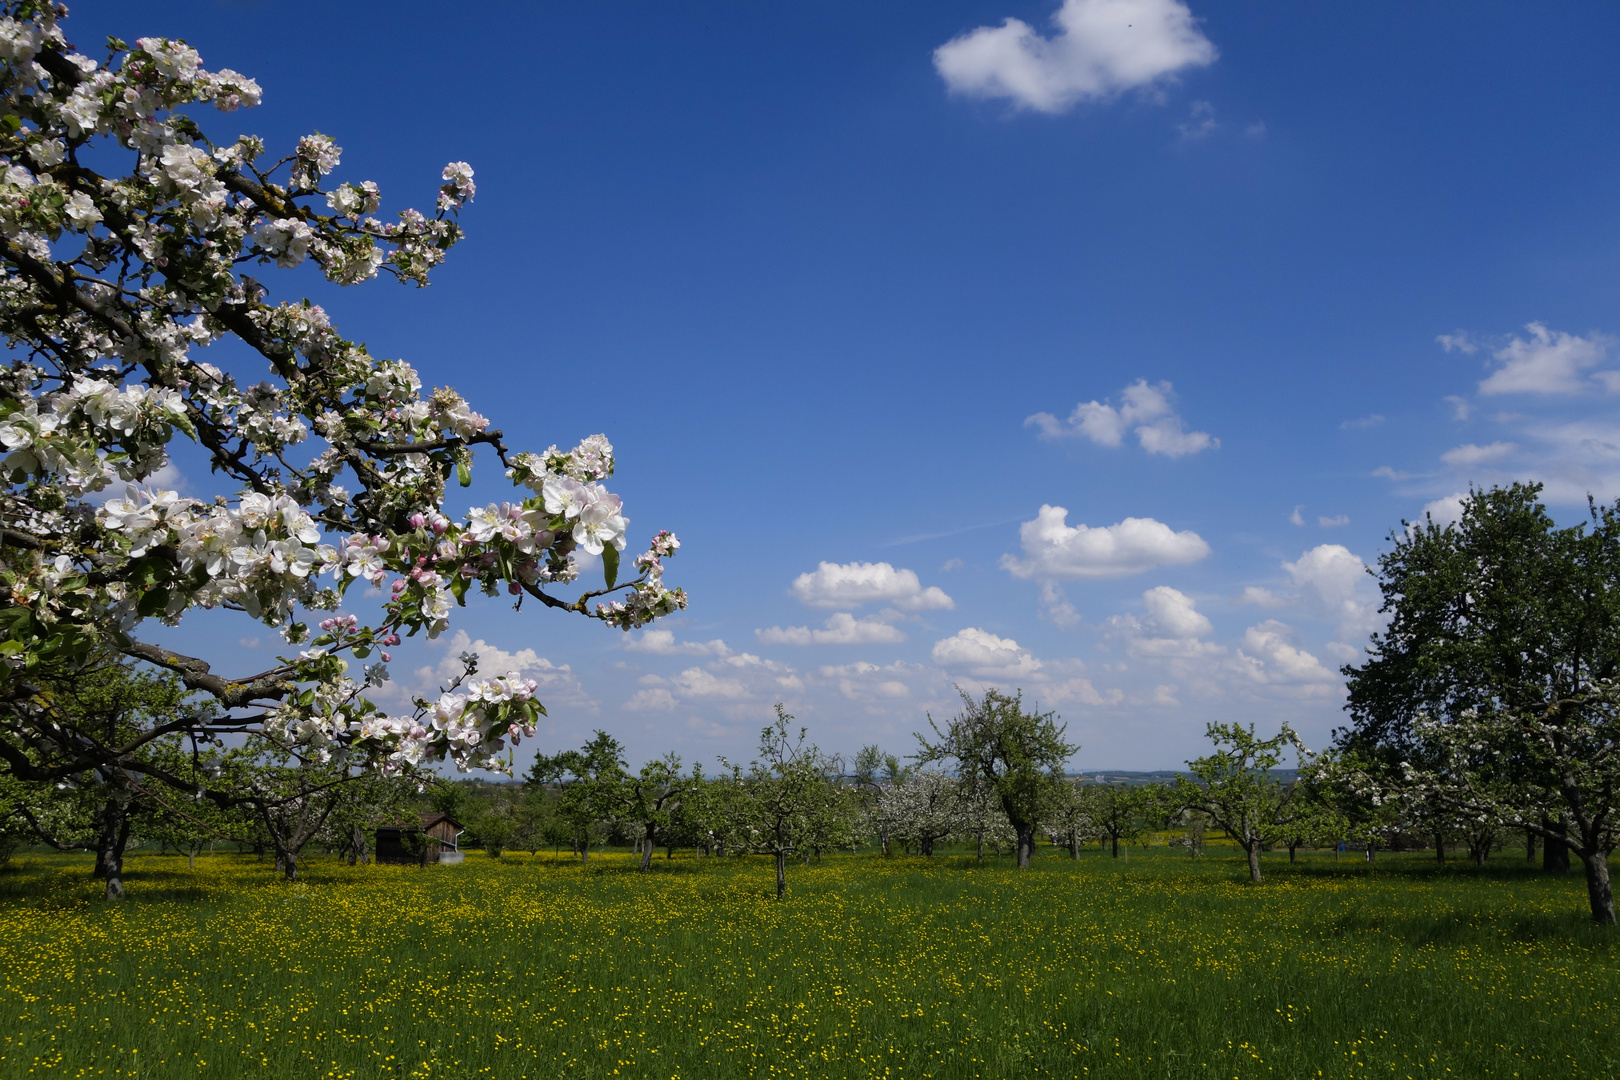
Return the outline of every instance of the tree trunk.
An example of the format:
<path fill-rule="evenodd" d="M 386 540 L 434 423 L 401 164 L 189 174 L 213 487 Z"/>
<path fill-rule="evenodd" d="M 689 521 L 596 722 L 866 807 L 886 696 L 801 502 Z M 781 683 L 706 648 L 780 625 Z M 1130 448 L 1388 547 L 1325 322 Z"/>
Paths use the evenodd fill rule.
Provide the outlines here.
<path fill-rule="evenodd" d="M 1542 868 L 1544 873 L 1555 874 L 1564 874 L 1570 871 L 1569 849 L 1566 841 L 1561 839 L 1544 838 Z M 1554 829 L 1560 823 L 1550 818 L 1543 818 L 1543 826 Z"/>
<path fill-rule="evenodd" d="M 126 807 L 115 799 L 109 798 L 103 808 L 96 850 L 96 862 L 92 876 L 106 879 L 105 898 L 109 900 L 121 900 L 126 896 L 122 880 L 123 860 L 130 827 Z"/>
<path fill-rule="evenodd" d="M 1599 850 L 1590 855 L 1583 856 L 1591 912 L 1594 922 L 1603 925 L 1616 925 L 1616 913 L 1606 852 Z"/>
<path fill-rule="evenodd" d="M 1258 841 L 1252 841 L 1247 848 L 1248 866 L 1252 883 L 1260 883 L 1262 879 L 1260 859 L 1260 845 Z"/>
<path fill-rule="evenodd" d="M 1120 846 L 1118 834 L 1110 834 L 1110 838 L 1112 843 L 1112 857 L 1118 859 L 1120 854 Z"/>
<path fill-rule="evenodd" d="M 779 901 L 785 896 L 786 880 L 785 868 L 786 864 L 786 852 L 780 850 L 775 854 L 776 877 L 776 896 Z"/>
<path fill-rule="evenodd" d="M 1436 858 L 1437 862 L 1444 863 L 1446 859 L 1444 836 L 1438 829 L 1434 834 Z"/>
<path fill-rule="evenodd" d="M 649 870 L 653 855 L 654 845 L 652 836 L 650 834 L 644 839 L 641 857 L 640 869 L 644 871 Z"/>
<path fill-rule="evenodd" d="M 1288 844 L 1289 860 L 1289 864 L 1294 864 L 1296 860 L 1296 852 L 1298 845 L 1298 841 L 1293 841 Z"/>
<path fill-rule="evenodd" d="M 1070 835 L 1070 840 L 1069 847 L 1072 860 L 1078 860 L 1080 856 L 1080 840 L 1078 831 L 1073 831 Z"/>
<path fill-rule="evenodd" d="M 925 835 L 919 839 L 919 853 L 925 857 L 933 857 L 933 836 Z"/>
<path fill-rule="evenodd" d="M 976 861 L 982 863 L 984 856 L 984 831 L 980 830 L 977 835 L 977 852 Z"/>
<path fill-rule="evenodd" d="M 1535 857 L 1536 843 L 1536 835 L 1528 830 L 1525 831 L 1526 849 L 1526 862 L 1533 862 Z"/>
<path fill-rule="evenodd" d="M 1017 861 L 1019 869 L 1025 869 L 1029 867 L 1034 845 L 1033 832 L 1033 827 L 1024 827 L 1017 830 Z"/>
<path fill-rule="evenodd" d="M 292 882 L 297 880 L 298 855 L 290 851 L 286 851 L 277 856 L 282 865 L 284 873 L 284 880 Z"/>

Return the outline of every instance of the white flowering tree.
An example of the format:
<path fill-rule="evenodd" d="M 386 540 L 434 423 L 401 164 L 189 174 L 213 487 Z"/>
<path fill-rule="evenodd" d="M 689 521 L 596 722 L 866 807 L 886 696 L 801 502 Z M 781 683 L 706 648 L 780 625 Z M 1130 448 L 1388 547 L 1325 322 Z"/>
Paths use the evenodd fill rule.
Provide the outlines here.
<path fill-rule="evenodd" d="M 917 853 L 926 857 L 933 857 L 935 844 L 967 831 L 969 823 L 967 813 L 967 790 L 957 778 L 933 769 L 921 769 L 884 788 L 878 799 L 877 814 L 888 833 L 916 847 Z"/>
<path fill-rule="evenodd" d="M 613 447 L 599 434 L 566 451 L 516 452 L 450 387 L 424 393 L 415 369 L 343 338 L 318 304 L 273 298 L 261 277 L 311 261 L 331 283 L 352 286 L 383 274 L 419 287 L 462 235 L 456 216 L 474 195 L 473 170 L 461 161 L 446 166 L 431 214 L 407 208 L 385 223 L 375 183 L 334 179 L 341 151 L 330 137 L 312 133 L 278 157 L 251 134 L 216 140 L 201 127 L 204 105 L 225 113 L 259 103 L 260 86 L 241 73 L 205 70 L 196 51 L 176 39 L 109 40 L 103 60 L 79 53 L 64 39 L 61 6 L 15 0 L 0 5 L 0 324 L 11 355 L 0 377 L 4 483 L 0 501 L 0 768 L 29 781 L 56 781 L 110 765 L 154 775 L 139 746 L 177 732 L 201 741 L 254 732 L 306 759 L 395 773 L 442 760 L 464 769 L 499 767 L 507 746 L 532 733 L 541 708 L 532 682 L 512 673 L 462 681 L 403 715 L 390 715 L 364 696 L 386 673 L 350 678 L 347 665 L 419 633 L 436 638 L 469 592 L 500 595 L 630 629 L 685 606 L 685 595 L 662 584 L 663 562 L 679 545 L 664 531 L 621 572 L 628 524 L 619 499 L 604 486 L 614 470 Z M 119 740 L 82 729 L 38 691 L 40 674 L 68 675 L 86 657 L 111 651 L 167 670 L 220 708 L 189 711 Z M 265 671 L 220 674 L 208 657 L 185 655 L 152 641 L 151 628 L 224 608 L 274 627 L 297 650 Z M 508 501 L 453 517 L 445 506 L 448 478 L 469 484 L 475 449 L 496 457 L 516 490 Z M 209 498 L 186 497 L 155 483 L 178 438 L 197 445 L 219 485 Z M 601 556 L 605 581 L 559 596 L 577 578 L 576 552 Z M 258 369 L 200 358 L 221 339 L 234 339 Z M 356 582 L 375 609 L 366 617 L 333 614 Z"/>

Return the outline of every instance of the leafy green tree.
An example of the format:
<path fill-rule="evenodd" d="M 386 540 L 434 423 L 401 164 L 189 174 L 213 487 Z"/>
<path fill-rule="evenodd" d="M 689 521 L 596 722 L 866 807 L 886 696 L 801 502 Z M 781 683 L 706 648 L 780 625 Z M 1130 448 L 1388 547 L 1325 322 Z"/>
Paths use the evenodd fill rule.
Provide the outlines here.
<path fill-rule="evenodd" d="M 1073 859 L 1078 859 L 1081 846 L 1095 827 L 1093 801 L 1080 783 L 1067 779 L 1053 787 L 1043 816 L 1047 825 L 1065 845 Z"/>
<path fill-rule="evenodd" d="M 1282 840 L 1289 825 L 1301 817 L 1300 785 L 1285 785 L 1269 772 L 1281 761 L 1284 747 L 1292 743 L 1298 749 L 1297 739 L 1286 724 L 1277 736 L 1262 740 L 1255 735 L 1253 725 L 1209 724 L 1208 733 L 1216 752 L 1187 763 L 1198 784 L 1178 777 L 1178 792 L 1186 805 L 1207 814 L 1236 840 L 1246 854 L 1251 881 L 1261 882 L 1261 849 Z"/>
<path fill-rule="evenodd" d="M 1119 858 L 1123 854 L 1128 859 L 1128 845 L 1142 835 L 1150 808 L 1151 794 L 1143 788 L 1123 784 L 1097 783 L 1083 788 L 1080 793 L 1088 804 L 1092 822 L 1096 832 L 1110 844 L 1112 857 Z"/>
<path fill-rule="evenodd" d="M 789 726 L 792 716 L 777 702 L 775 722 L 762 729 L 757 757 L 747 768 L 721 760 L 730 775 L 725 808 L 730 819 L 727 834 L 739 848 L 774 856 L 777 900 L 786 896 L 786 859 L 797 852 L 837 845 L 840 817 L 849 814 L 843 788 L 835 782 L 836 770 L 833 763 L 813 745 L 806 745 L 804 727 L 794 734 Z"/>
<path fill-rule="evenodd" d="M 1016 836 L 1018 866 L 1027 868 L 1034 849 L 1034 838 L 1042 806 L 1054 785 L 1062 782 L 1062 768 L 1079 747 L 1065 739 L 1066 726 L 1058 724 L 1056 712 L 1025 712 L 1020 692 L 1010 695 L 992 688 L 978 698 L 958 687 L 964 709 L 942 729 L 928 716 L 934 737 L 932 741 L 919 733 L 918 762 L 951 761 L 959 778 L 983 785 L 999 802 Z"/>
<path fill-rule="evenodd" d="M 593 830 L 602 822 L 611 820 L 619 804 L 619 787 L 626 777 L 623 746 L 605 731 L 598 730 L 590 741 L 576 751 L 566 751 L 553 756 L 538 756 L 527 778 L 534 784 L 560 783 L 558 813 L 572 827 L 574 840 L 581 854 L 582 862 L 588 862 Z"/>
<path fill-rule="evenodd" d="M 1389 781 L 1451 805 L 1462 817 L 1535 832 L 1546 841 L 1550 863 L 1563 849 L 1575 852 L 1584 862 L 1592 917 L 1603 924 L 1616 922 L 1608 859 L 1620 837 L 1620 507 L 1591 504 L 1586 522 L 1560 529 L 1539 500 L 1540 484 L 1516 484 L 1469 494 L 1458 523 L 1443 526 L 1429 520 L 1392 535 L 1392 549 L 1379 560 L 1379 582 L 1391 623 L 1373 642 L 1367 662 L 1346 668 L 1352 724 L 1339 741 L 1380 763 Z"/>

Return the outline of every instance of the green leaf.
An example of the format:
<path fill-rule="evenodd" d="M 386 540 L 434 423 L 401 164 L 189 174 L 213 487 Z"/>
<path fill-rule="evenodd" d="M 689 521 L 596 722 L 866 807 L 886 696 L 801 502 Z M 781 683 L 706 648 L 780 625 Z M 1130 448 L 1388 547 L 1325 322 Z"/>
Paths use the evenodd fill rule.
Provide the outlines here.
<path fill-rule="evenodd" d="M 153 588 L 144 593 L 137 605 L 137 610 L 140 615 L 149 617 L 160 614 L 166 609 L 170 594 L 167 589 Z"/>
<path fill-rule="evenodd" d="M 602 558 L 606 588 L 611 589 L 615 587 L 620 561 L 619 551 L 611 543 L 604 546 Z"/>

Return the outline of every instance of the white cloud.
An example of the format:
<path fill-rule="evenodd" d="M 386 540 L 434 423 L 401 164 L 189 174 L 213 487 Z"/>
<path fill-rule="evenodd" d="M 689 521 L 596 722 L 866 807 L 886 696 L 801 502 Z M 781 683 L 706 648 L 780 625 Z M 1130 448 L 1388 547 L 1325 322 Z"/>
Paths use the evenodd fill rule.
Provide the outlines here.
<path fill-rule="evenodd" d="M 1465 398 L 1454 395 L 1449 395 L 1443 399 L 1453 406 L 1453 419 L 1459 421 L 1466 421 L 1471 415 L 1472 408 L 1470 404 Z"/>
<path fill-rule="evenodd" d="M 1381 425 L 1385 418 L 1380 414 L 1375 413 L 1361 418 L 1343 421 L 1340 425 L 1341 430 L 1354 430 L 1370 428 Z"/>
<path fill-rule="evenodd" d="M 1182 138 L 1187 141 L 1197 141 L 1208 137 L 1219 127 L 1212 102 L 1196 100 L 1192 102 L 1188 120 L 1177 125 L 1177 129 Z"/>
<path fill-rule="evenodd" d="M 594 709 L 597 705 L 585 691 L 569 665 L 556 665 L 529 648 L 511 652 L 492 645 L 482 639 L 472 640 L 465 630 L 457 630 L 448 641 L 446 654 L 436 665 L 418 668 L 413 674 L 419 691 L 430 697 L 438 685 L 444 685 L 463 671 L 459 658 L 463 653 L 475 653 L 479 658 L 477 678 L 489 678 L 514 671 L 538 683 L 537 697 L 548 707 L 560 704 L 587 706 Z"/>
<path fill-rule="evenodd" d="M 773 627 L 755 630 L 756 635 L 763 644 L 809 645 L 814 644 L 891 644 L 907 641 L 907 635 L 878 616 L 868 616 L 857 620 L 851 613 L 835 613 L 826 620 L 823 629 L 813 629 L 806 627 Z"/>
<path fill-rule="evenodd" d="M 670 711 L 676 708 L 676 701 L 670 691 L 664 688 L 651 688 L 637 691 L 625 704 L 624 708 L 629 711 Z"/>
<path fill-rule="evenodd" d="M 657 655 L 695 655 L 724 657 L 732 654 L 732 650 L 720 639 L 714 639 L 707 642 L 676 642 L 673 631 L 661 629 L 650 629 L 626 638 L 625 646 L 627 650 Z"/>
<path fill-rule="evenodd" d="M 1011 639 L 1004 639 L 980 629 L 970 627 L 935 643 L 931 655 L 933 662 L 942 666 L 964 668 L 979 676 L 989 678 L 1008 678 L 1031 674 L 1039 670 L 1043 664 Z"/>
<path fill-rule="evenodd" d="M 684 694 L 696 697 L 712 697 L 735 700 L 747 697 L 749 692 L 739 680 L 719 677 L 713 673 L 698 667 L 691 667 L 676 676 L 670 681 Z"/>
<path fill-rule="evenodd" d="M 1517 445 L 1510 442 L 1497 441 L 1483 446 L 1472 444 L 1464 444 L 1447 451 L 1441 455 L 1441 460 L 1451 466 L 1465 468 L 1502 459 L 1517 449 Z"/>
<path fill-rule="evenodd" d="M 1409 478 L 1410 474 L 1398 471 L 1390 466 L 1381 466 L 1374 469 L 1370 475 L 1395 481 L 1400 481 Z"/>
<path fill-rule="evenodd" d="M 1257 586 L 1247 586 L 1238 599 L 1237 603 L 1268 608 L 1277 608 L 1287 606 L 1289 602 L 1286 598 L 1280 597 L 1265 588 Z"/>
<path fill-rule="evenodd" d="M 1213 627 L 1208 618 L 1196 610 L 1193 599 L 1170 586 L 1158 586 L 1145 591 L 1141 596 L 1147 614 L 1140 618 L 1130 615 L 1114 616 L 1105 624 L 1110 634 L 1123 638 L 1130 653 L 1137 656 L 1186 658 L 1218 654 L 1224 651 L 1221 647 L 1201 639 L 1213 633 Z"/>
<path fill-rule="evenodd" d="M 852 664 L 820 667 L 819 672 L 822 677 L 835 683 L 841 696 L 849 700 L 862 700 L 881 699 L 896 700 L 912 696 L 911 688 L 902 677 L 915 674 L 917 669 L 901 662 L 882 666 L 863 661 Z"/>
<path fill-rule="evenodd" d="M 1294 508 L 1289 517 L 1290 523 L 1296 526 L 1303 526 L 1305 523 L 1301 513 L 1304 504 L 1297 504 Z"/>
<path fill-rule="evenodd" d="M 1465 331 L 1459 329 L 1455 334 L 1439 334 L 1436 339 L 1446 353 L 1457 351 L 1471 355 L 1478 351 L 1478 346 Z"/>
<path fill-rule="evenodd" d="M 1180 565 L 1198 561 L 1210 553 L 1210 546 L 1193 531 L 1174 532 L 1170 527 L 1152 518 L 1127 518 L 1115 525 L 1093 528 L 1083 524 L 1071 527 L 1066 524 L 1067 509 L 1043 504 L 1034 520 L 1022 523 L 1019 534 L 1025 557 L 1002 556 L 1001 566 L 1019 578 L 1044 580 L 1123 577 L 1164 565 Z"/>
<path fill-rule="evenodd" d="M 1072 629 L 1082 621 L 1081 615 L 1069 600 L 1064 590 L 1056 582 L 1046 581 L 1041 586 L 1039 616 L 1061 629 Z"/>
<path fill-rule="evenodd" d="M 1174 697 L 1177 687 L 1173 685 L 1161 684 L 1154 687 L 1151 703 L 1157 705 L 1175 707 L 1179 707 L 1182 703 Z"/>
<path fill-rule="evenodd" d="M 1591 388 L 1584 373 L 1604 360 L 1610 339 L 1596 334 L 1586 337 L 1551 331 L 1538 321 L 1526 325 L 1530 339 L 1515 337 L 1493 355 L 1502 365 L 1478 386 L 1482 395 L 1517 393 L 1573 395 Z"/>
<path fill-rule="evenodd" d="M 1146 452 L 1174 458 L 1219 447 L 1220 441 L 1205 432 L 1185 430 L 1183 421 L 1171 405 L 1172 385 L 1165 381 L 1151 386 L 1143 378 L 1122 390 L 1122 404 L 1117 408 L 1106 402 L 1091 401 L 1078 404 L 1065 422 L 1045 411 L 1026 418 L 1025 425 L 1037 427 L 1042 437 L 1054 439 L 1084 437 L 1100 446 L 1119 447 L 1126 431 L 1133 427 L 1139 443 Z"/>
<path fill-rule="evenodd" d="M 916 573 L 909 569 L 897 569 L 887 562 L 836 564 L 822 561 L 815 571 L 801 574 L 794 581 L 790 592 L 806 606 L 826 608 L 863 605 L 874 602 L 885 602 L 903 611 L 950 610 L 956 606 L 952 598 L 935 585 L 923 589 Z"/>
<path fill-rule="evenodd" d="M 941 567 L 941 572 L 949 572 L 963 567 L 964 563 L 962 559 L 958 558 L 950 558 Z"/>
<path fill-rule="evenodd" d="M 1074 701 L 1086 706 L 1110 706 L 1120 704 L 1124 699 L 1124 692 L 1117 688 L 1110 689 L 1106 693 L 1098 691 L 1090 679 L 1077 677 L 1039 687 L 1039 703 L 1043 705 Z"/>
<path fill-rule="evenodd" d="M 1347 526 L 1350 522 L 1350 519 L 1348 515 L 1341 514 L 1333 516 L 1318 516 L 1318 526 L 1322 528 Z"/>
<path fill-rule="evenodd" d="M 1336 622 L 1340 637 L 1363 637 L 1380 625 L 1378 594 L 1372 578 L 1361 559 L 1340 544 L 1323 544 L 1304 552 L 1296 562 L 1284 562 L 1281 567 L 1289 576 L 1290 583 L 1317 615 Z"/>
<path fill-rule="evenodd" d="M 1218 56 L 1215 46 L 1201 33 L 1189 9 L 1179 0 L 1065 0 L 1053 19 L 1057 32 L 1050 38 L 1041 37 L 1030 25 L 1009 16 L 1000 27 L 979 27 L 952 40 L 934 51 L 934 66 L 952 92 L 975 97 L 1008 99 L 1018 106 L 1056 114 L 1083 100 L 1106 98 L 1126 90 L 1150 85 L 1183 69 L 1210 65 Z"/>
<path fill-rule="evenodd" d="M 1293 628 L 1277 620 L 1267 620 L 1246 630 L 1237 658 L 1240 671 L 1256 681 L 1269 683 L 1330 684 L 1336 682 L 1336 676 L 1321 664 L 1317 657 L 1293 644 Z"/>
<path fill-rule="evenodd" d="M 1429 502 L 1423 507 L 1418 519 L 1420 523 L 1424 516 L 1432 517 L 1435 523 L 1442 526 L 1459 522 L 1462 516 L 1463 503 L 1467 496 L 1465 492 L 1458 492 Z"/>

